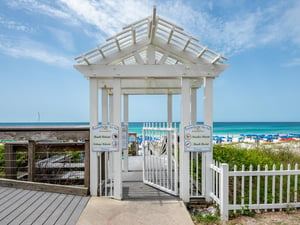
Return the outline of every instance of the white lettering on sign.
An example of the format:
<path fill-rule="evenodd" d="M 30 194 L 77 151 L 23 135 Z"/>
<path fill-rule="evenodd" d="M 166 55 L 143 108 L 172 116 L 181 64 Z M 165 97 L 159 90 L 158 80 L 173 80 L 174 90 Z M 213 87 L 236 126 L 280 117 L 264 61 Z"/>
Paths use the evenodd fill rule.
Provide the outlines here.
<path fill-rule="evenodd" d="M 117 126 L 111 125 L 100 125 L 92 128 L 92 151 L 118 151 L 119 141 L 119 129 Z"/>
<path fill-rule="evenodd" d="M 212 151 L 212 134 L 211 127 L 207 125 L 189 125 L 184 128 L 184 151 L 189 152 L 203 152 Z"/>

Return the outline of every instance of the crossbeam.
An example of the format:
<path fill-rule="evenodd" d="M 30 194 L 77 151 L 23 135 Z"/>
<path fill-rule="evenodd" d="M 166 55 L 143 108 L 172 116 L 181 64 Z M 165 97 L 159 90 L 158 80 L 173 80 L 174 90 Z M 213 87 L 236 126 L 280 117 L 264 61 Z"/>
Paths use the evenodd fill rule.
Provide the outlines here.
<path fill-rule="evenodd" d="M 228 67 L 228 65 L 224 65 L 205 63 L 207 64 L 200 64 L 178 65 L 180 64 L 172 65 L 168 65 L 164 64 L 160 65 L 158 64 L 150 65 L 146 64 L 142 65 L 102 65 L 98 64 L 88 65 L 75 65 L 74 67 L 88 78 L 92 77 L 99 78 L 110 78 L 114 77 L 125 78 L 150 78 L 152 77 L 157 78 L 184 77 L 188 78 L 207 77 L 216 77 L 223 71 Z"/>

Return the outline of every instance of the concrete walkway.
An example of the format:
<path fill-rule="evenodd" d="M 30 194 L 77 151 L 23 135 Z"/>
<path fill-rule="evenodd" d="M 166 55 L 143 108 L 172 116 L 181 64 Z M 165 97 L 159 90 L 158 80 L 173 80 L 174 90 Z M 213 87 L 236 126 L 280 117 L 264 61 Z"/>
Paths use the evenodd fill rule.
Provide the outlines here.
<path fill-rule="evenodd" d="M 151 225 L 194 225 L 182 201 L 176 200 L 162 200 L 140 201 L 122 201 L 99 197 L 91 197 L 86 207 L 80 217 L 77 224 L 80 225 Z"/>
<path fill-rule="evenodd" d="M 91 197 L 86 207 L 82 213 L 78 221 L 77 225 L 157 225 L 193 225 L 193 223 L 188 212 L 185 207 L 184 203 L 177 198 L 150 186 L 143 184 L 142 179 L 142 156 L 135 156 L 133 157 L 129 157 L 129 173 L 123 173 L 123 194 L 124 200 L 122 201 L 99 197 Z"/>

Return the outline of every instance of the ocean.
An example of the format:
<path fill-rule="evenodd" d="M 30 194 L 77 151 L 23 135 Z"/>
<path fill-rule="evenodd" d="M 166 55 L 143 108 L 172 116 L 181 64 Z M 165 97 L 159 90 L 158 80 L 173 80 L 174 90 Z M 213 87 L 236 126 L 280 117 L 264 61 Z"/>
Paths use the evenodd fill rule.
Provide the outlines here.
<path fill-rule="evenodd" d="M 251 134 L 280 134 L 284 135 L 289 134 L 300 134 L 300 122 L 214 122 L 213 131 L 213 135 L 230 135 Z M 88 122 L 29 122 L 24 123 L 0 123 L 0 126 L 54 126 L 75 125 L 88 125 Z M 129 132 L 134 132 L 138 134 L 138 135 L 142 134 L 142 129 L 144 122 L 129 122 Z M 179 127 L 179 123 L 177 122 L 175 127 Z"/>

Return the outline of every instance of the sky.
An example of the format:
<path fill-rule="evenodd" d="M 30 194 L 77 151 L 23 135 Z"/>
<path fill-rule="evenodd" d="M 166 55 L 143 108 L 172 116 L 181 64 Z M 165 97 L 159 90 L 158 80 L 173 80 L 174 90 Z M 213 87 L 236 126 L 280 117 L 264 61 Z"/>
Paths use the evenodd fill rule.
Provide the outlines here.
<path fill-rule="evenodd" d="M 73 122 L 89 122 L 89 81 L 72 66 L 76 64 L 75 57 L 105 43 L 106 39 L 121 31 L 123 27 L 151 15 L 155 4 L 157 11 L 157 15 L 184 28 L 186 32 L 198 38 L 200 44 L 228 57 L 229 68 L 214 80 L 214 120 L 219 122 L 300 121 L 300 0 L 295 0 L 176 0 L 0 0 L 0 122 Z M 167 115 L 166 110 L 167 96 L 129 96 L 129 121 L 166 121 Z M 197 121 L 203 121 L 203 87 L 198 90 Z M 180 121 L 180 96 L 174 96 L 174 121 Z"/>

